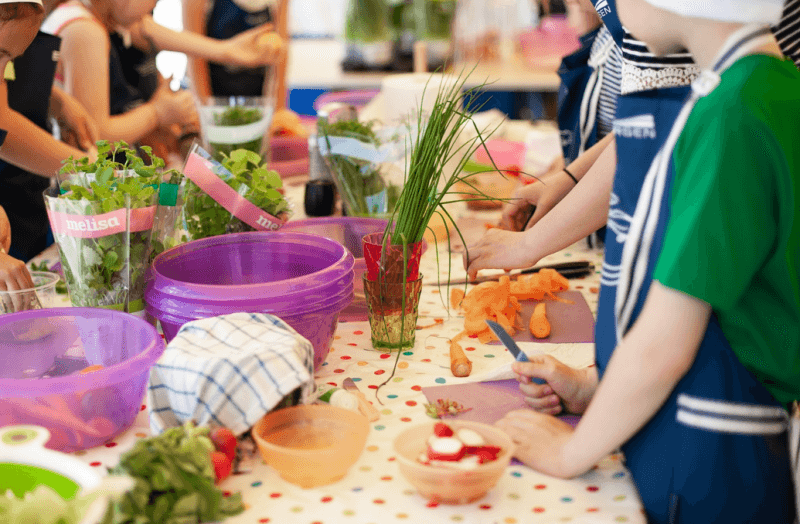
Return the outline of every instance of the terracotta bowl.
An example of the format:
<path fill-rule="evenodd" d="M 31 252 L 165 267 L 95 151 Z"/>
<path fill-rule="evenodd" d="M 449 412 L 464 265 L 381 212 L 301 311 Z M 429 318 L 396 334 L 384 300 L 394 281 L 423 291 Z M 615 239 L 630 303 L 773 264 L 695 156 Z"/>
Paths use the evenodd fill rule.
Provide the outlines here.
<path fill-rule="evenodd" d="M 362 453 L 369 430 L 369 423 L 366 417 L 353 411 L 328 405 L 301 405 L 278 410 L 265 415 L 253 429 L 253 435 L 264 461 L 278 471 L 282 479 L 304 488 L 310 488 L 334 483 L 342 478 Z"/>

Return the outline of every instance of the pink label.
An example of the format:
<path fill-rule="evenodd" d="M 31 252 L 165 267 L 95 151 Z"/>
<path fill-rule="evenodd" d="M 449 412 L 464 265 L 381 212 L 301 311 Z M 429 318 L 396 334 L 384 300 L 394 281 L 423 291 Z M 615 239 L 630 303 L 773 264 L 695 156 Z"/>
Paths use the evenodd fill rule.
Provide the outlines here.
<path fill-rule="evenodd" d="M 215 174 L 211 168 L 213 164 L 196 153 L 191 153 L 186 162 L 184 174 L 213 199 L 237 218 L 256 229 L 266 231 L 279 229 L 284 222 L 259 208 L 240 195 Z"/>
<path fill-rule="evenodd" d="M 48 209 L 49 220 L 54 234 L 83 238 L 96 238 L 126 232 L 126 221 L 127 209 L 122 209 L 99 215 L 76 215 L 59 212 Z M 144 231 L 152 229 L 155 214 L 156 206 L 145 207 L 130 210 L 130 232 Z"/>

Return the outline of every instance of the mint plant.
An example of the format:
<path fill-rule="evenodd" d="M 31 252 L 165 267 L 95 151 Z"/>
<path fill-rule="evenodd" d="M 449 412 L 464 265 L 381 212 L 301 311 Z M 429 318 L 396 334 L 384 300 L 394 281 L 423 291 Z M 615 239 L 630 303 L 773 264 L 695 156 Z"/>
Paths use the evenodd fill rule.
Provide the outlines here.
<path fill-rule="evenodd" d="M 231 127 L 248 125 L 262 120 L 264 117 L 263 111 L 257 108 L 253 108 L 240 106 L 231 106 L 223 112 L 213 115 L 213 119 L 214 125 L 222 127 Z M 264 138 L 261 136 L 245 142 L 235 144 L 210 142 L 209 145 L 216 160 L 221 161 L 228 155 L 238 149 L 244 149 L 259 154 L 261 153 Z"/>
<path fill-rule="evenodd" d="M 143 307 L 144 282 L 150 254 L 150 237 L 164 161 L 153 154 L 149 147 L 141 147 L 149 159 L 149 164 L 124 142 L 111 143 L 98 141 L 98 159 L 92 163 L 86 157 L 78 159 L 71 157 L 64 161 L 60 174 L 61 188 L 58 194 L 46 193 L 46 201 L 58 246 L 65 278 L 73 305 L 88 307 L 107 307 L 130 312 L 140 311 Z"/>

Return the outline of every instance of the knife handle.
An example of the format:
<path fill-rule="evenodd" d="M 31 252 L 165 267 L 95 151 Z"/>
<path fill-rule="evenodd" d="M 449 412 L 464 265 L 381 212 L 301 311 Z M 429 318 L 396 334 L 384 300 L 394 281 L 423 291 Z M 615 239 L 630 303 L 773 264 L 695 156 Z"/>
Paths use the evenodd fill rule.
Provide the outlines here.
<path fill-rule="evenodd" d="M 529 360 L 524 352 L 520 352 L 520 353 L 516 360 L 520 362 L 529 362 Z M 536 377 L 531 377 L 531 381 L 539 385 L 547 384 L 545 380 L 537 377 Z"/>
<path fill-rule="evenodd" d="M 380 417 L 380 413 L 366 398 L 364 394 L 360 391 L 353 391 L 358 400 L 359 404 L 359 408 L 362 414 L 371 422 L 377 421 Z"/>

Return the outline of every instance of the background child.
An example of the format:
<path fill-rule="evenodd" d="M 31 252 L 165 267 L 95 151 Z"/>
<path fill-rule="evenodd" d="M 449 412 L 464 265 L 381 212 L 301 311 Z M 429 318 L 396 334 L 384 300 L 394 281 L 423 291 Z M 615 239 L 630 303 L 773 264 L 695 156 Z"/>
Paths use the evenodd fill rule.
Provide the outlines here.
<path fill-rule="evenodd" d="M 693 86 L 695 94 L 682 111 L 646 178 L 616 174 L 611 213 L 630 216 L 630 226 L 606 246 L 606 266 L 618 268 L 616 275 L 605 270 L 597 326 L 597 374 L 602 378 L 595 392 L 592 374 L 572 375 L 550 362 L 514 366 L 519 373 L 546 378 L 547 386 L 528 386 L 532 396 L 549 402 L 560 397 L 578 409 L 593 397 L 575 431 L 551 417 L 531 410 L 511 413 L 497 424 L 518 441 L 518 457 L 533 467 L 556 476 L 573 476 L 587 470 L 603 456 L 621 445 L 651 522 L 793 522 L 795 516 L 788 456 L 785 405 L 800 395 L 800 288 L 800 222 L 795 207 L 800 195 L 800 156 L 793 147 L 800 132 L 800 74 L 791 62 L 784 59 L 767 25 L 779 17 L 783 3 L 765 0 L 734 9 L 726 2 L 670 2 L 618 1 L 625 26 L 659 55 L 685 47 L 705 72 Z"/>

